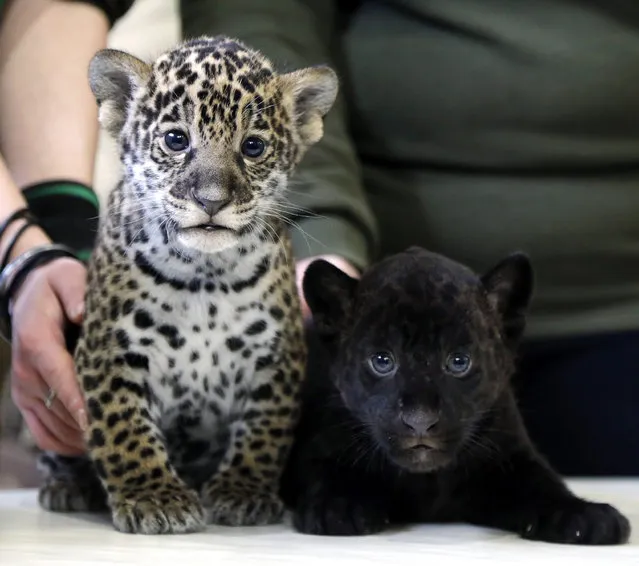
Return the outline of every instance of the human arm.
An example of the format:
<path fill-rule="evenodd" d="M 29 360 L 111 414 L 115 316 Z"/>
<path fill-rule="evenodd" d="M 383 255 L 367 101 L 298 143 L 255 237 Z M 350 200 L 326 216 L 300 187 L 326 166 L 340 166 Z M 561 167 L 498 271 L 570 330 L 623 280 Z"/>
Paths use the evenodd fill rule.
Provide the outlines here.
<path fill-rule="evenodd" d="M 14 0 L 5 7 L 0 25 L 0 222 L 27 203 L 20 189 L 53 180 L 63 180 L 77 184 L 76 188 L 90 195 L 97 134 L 97 112 L 95 102 L 88 86 L 87 71 L 89 60 L 97 50 L 105 46 L 109 22 L 102 10 L 84 3 L 49 0 Z M 13 396 L 39 446 L 65 454 L 74 454 L 83 450 L 79 428 L 86 419 L 82 398 L 75 379 L 72 360 L 64 345 L 63 327 L 66 321 L 80 322 L 85 286 L 85 268 L 80 262 L 65 258 L 56 260 L 31 272 L 12 300 L 12 390 Z M 49 234 L 37 227 L 29 228 L 18 240 L 9 259 L 14 259 L 26 250 L 53 240 L 59 242 L 52 219 L 44 214 L 40 219 L 43 226 L 50 226 Z M 0 241 L 0 257 L 22 222 L 12 223 Z M 28 203 L 45 212 L 50 207 L 60 208 L 59 200 L 48 198 L 45 203 L 41 197 Z M 42 403 L 51 387 L 58 397 L 50 412 Z M 77 209 L 67 210 L 68 218 L 58 218 L 57 226 L 64 225 L 67 220 L 76 221 Z M 70 238 L 87 240 L 86 234 L 78 235 L 76 229 Z M 80 203 L 78 208 L 86 212 L 86 203 Z"/>

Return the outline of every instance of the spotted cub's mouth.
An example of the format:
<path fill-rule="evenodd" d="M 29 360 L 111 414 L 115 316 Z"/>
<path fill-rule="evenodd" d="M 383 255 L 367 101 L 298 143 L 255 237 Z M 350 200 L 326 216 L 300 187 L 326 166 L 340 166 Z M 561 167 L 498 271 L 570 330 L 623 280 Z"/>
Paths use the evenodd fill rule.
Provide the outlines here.
<path fill-rule="evenodd" d="M 208 232 L 220 231 L 224 230 L 228 230 L 232 231 L 232 229 L 217 223 L 209 222 L 211 223 L 204 223 L 191 226 L 184 227 L 179 230 L 184 231 L 202 230 Z"/>
<path fill-rule="evenodd" d="M 195 224 L 183 225 L 176 228 L 176 244 L 181 246 L 207 254 L 215 253 L 234 246 L 238 244 L 240 233 L 236 230 L 228 226 L 223 225 L 213 221 L 196 223 Z"/>

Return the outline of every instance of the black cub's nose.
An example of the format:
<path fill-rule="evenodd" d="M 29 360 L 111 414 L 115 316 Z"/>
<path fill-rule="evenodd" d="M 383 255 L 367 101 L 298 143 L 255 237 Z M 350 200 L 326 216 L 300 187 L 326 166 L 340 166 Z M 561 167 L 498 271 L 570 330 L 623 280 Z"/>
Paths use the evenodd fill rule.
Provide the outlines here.
<path fill-rule="evenodd" d="M 425 436 L 432 431 L 439 421 L 439 416 L 435 413 L 416 410 L 403 410 L 400 417 L 402 422 L 411 434 L 418 436 Z"/>
<path fill-rule="evenodd" d="M 193 199 L 208 215 L 212 217 L 215 215 L 230 202 L 230 199 L 228 198 L 220 200 L 210 200 L 203 197 L 194 193 L 191 195 Z"/>

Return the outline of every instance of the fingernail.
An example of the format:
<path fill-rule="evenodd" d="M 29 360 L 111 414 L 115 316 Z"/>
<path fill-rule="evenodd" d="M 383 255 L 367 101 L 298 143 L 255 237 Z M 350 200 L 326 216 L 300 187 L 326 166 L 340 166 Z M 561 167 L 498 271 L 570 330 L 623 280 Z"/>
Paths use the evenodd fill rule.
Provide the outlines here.
<path fill-rule="evenodd" d="M 85 304 L 81 302 L 78 306 L 73 309 L 72 314 L 73 312 L 73 317 L 74 319 L 78 319 L 82 317 L 84 313 L 85 308 Z"/>
<path fill-rule="evenodd" d="M 76 420 L 82 431 L 86 431 L 89 425 L 88 420 L 85 409 L 80 409 L 77 413 L 77 415 Z"/>

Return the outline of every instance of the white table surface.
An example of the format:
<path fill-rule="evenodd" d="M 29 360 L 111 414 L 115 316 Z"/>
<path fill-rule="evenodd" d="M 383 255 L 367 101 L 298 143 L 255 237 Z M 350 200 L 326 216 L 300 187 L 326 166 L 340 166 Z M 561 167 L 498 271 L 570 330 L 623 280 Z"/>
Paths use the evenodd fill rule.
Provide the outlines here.
<path fill-rule="evenodd" d="M 238 566 L 258 564 L 263 566 L 295 564 L 300 566 L 333 563 L 396 566 L 438 566 L 452 564 L 532 564 L 546 566 L 550 564 L 614 566 L 639 565 L 639 480 L 589 481 L 571 481 L 572 488 L 582 496 L 616 505 L 632 521 L 635 531 L 629 544 L 615 547 L 580 547 L 523 541 L 510 534 L 462 525 L 423 525 L 367 537 L 347 538 L 314 537 L 296 534 L 286 525 L 258 528 L 230 528 L 212 527 L 198 534 L 146 536 L 121 534 L 114 531 L 109 522 L 98 516 L 74 514 L 53 514 L 39 510 L 34 490 L 0 491 L 0 566 L 48 564 L 53 565 L 130 564 L 148 566 L 183 566 L 232 564 Z"/>

